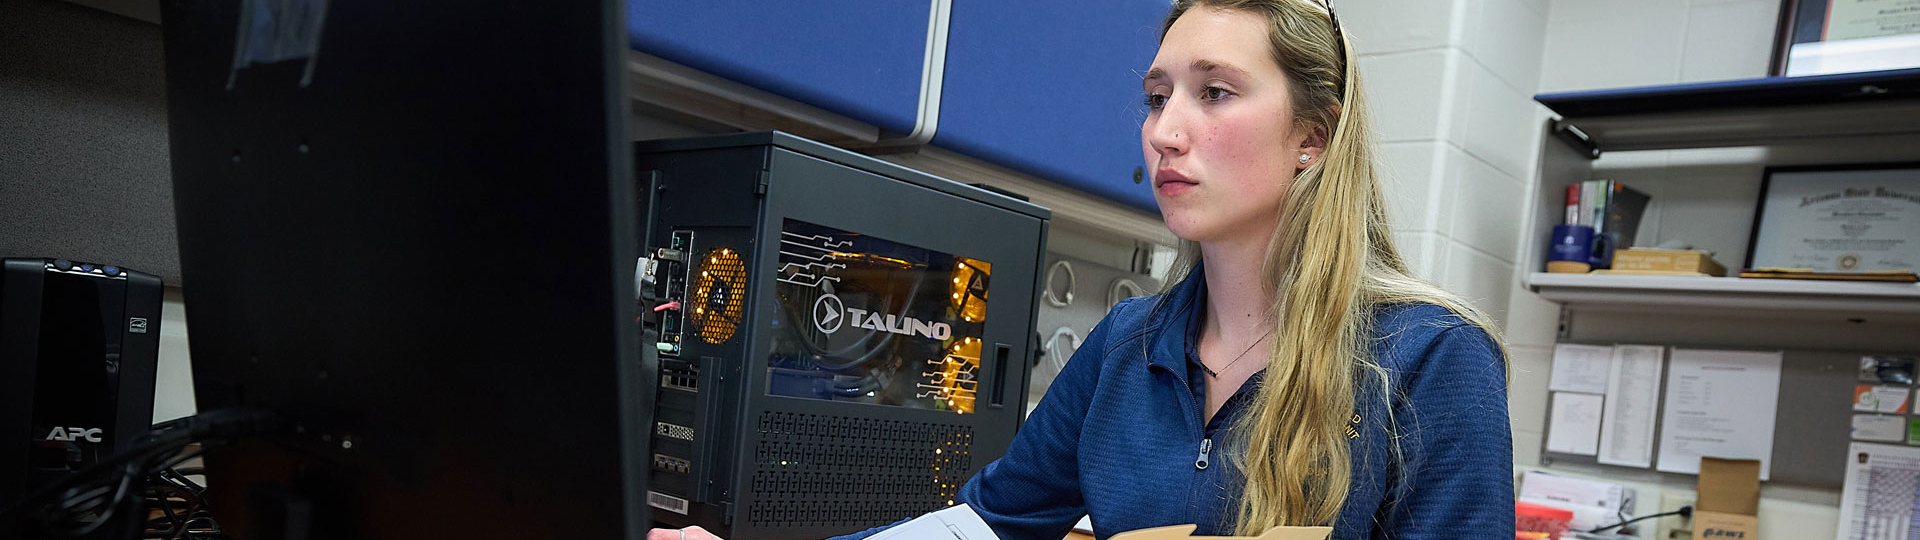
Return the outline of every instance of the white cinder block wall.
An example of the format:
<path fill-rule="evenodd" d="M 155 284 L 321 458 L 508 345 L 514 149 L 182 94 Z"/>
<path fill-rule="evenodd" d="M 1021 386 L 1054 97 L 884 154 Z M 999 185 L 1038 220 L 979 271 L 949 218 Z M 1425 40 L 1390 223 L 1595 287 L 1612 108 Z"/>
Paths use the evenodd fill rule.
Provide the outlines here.
<path fill-rule="evenodd" d="M 1533 173 L 1541 111 L 1530 100 L 1542 72 L 1540 56 L 1548 14 L 1546 0 L 1441 0 L 1410 2 L 1350 2 L 1336 5 L 1344 27 L 1360 56 L 1359 63 L 1381 145 L 1383 176 L 1400 249 L 1419 275 L 1438 282 L 1504 321 L 1519 243 L 1516 235 Z"/>

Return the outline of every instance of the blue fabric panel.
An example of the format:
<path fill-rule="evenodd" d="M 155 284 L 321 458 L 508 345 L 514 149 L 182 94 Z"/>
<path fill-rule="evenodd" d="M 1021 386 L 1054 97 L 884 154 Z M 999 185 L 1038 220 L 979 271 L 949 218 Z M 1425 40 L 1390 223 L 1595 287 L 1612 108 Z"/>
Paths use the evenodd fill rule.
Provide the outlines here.
<path fill-rule="evenodd" d="M 1158 213 L 1149 184 L 1133 182 L 1134 169 L 1143 163 L 1139 132 L 1146 111 L 1140 81 L 1158 46 L 1158 25 L 1169 9 L 1167 0 L 1117 0 L 1105 2 L 953 2 L 941 110 L 935 145 L 1025 172 L 1137 208 Z"/>
<path fill-rule="evenodd" d="M 678 1 L 669 0 L 630 0 L 627 20 L 634 49 L 859 120 L 900 136 L 910 132 L 916 125 L 931 1 L 922 0 L 877 1 L 849 0 L 814 0 L 803 2 L 728 0 Z"/>

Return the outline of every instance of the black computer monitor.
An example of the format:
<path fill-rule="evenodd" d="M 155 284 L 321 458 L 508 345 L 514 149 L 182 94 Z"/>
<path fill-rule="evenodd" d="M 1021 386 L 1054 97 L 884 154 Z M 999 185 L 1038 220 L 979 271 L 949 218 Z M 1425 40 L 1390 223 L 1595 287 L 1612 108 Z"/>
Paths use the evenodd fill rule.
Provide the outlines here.
<path fill-rule="evenodd" d="M 271 409 L 287 429 L 211 450 L 205 457 L 213 513 L 234 538 L 641 538 L 647 528 L 645 461 L 651 399 L 635 325 L 634 272 L 639 247 L 626 119 L 624 2 L 613 0 L 548 2 L 165 0 L 163 14 L 174 191 L 196 395 L 200 411 L 237 408 Z"/>

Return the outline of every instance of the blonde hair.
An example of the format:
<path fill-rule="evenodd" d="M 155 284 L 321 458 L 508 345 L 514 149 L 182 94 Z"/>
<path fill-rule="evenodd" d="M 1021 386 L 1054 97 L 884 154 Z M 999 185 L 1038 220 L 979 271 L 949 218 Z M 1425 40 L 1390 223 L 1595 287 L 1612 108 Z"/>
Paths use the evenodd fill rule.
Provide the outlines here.
<path fill-rule="evenodd" d="M 1162 37 L 1179 17 L 1195 6 L 1255 13 L 1268 19 L 1271 53 L 1288 78 L 1294 129 L 1314 129 L 1328 138 L 1321 161 L 1296 175 L 1287 189 L 1278 228 L 1272 234 L 1263 276 L 1265 289 L 1276 293 L 1271 308 L 1276 325 L 1271 356 L 1253 405 L 1232 427 L 1245 442 L 1244 456 L 1235 458 L 1246 478 L 1236 521 L 1237 535 L 1257 535 L 1276 525 L 1329 525 L 1339 515 L 1351 487 L 1353 470 L 1347 430 L 1361 384 L 1376 385 L 1382 401 L 1393 399 L 1387 372 L 1372 355 L 1375 308 L 1395 304 L 1427 303 L 1441 306 L 1500 341 L 1497 327 L 1464 300 L 1412 275 L 1393 246 L 1384 197 L 1376 174 L 1372 134 L 1357 69 L 1344 41 L 1337 49 L 1328 11 L 1308 0 L 1178 0 L 1163 23 Z M 1197 243 L 1182 240 L 1180 258 L 1168 283 L 1182 282 L 1201 258 Z M 1391 448 L 1396 462 L 1401 462 L 1397 440 Z M 1396 420 L 1386 418 L 1390 431 Z"/>

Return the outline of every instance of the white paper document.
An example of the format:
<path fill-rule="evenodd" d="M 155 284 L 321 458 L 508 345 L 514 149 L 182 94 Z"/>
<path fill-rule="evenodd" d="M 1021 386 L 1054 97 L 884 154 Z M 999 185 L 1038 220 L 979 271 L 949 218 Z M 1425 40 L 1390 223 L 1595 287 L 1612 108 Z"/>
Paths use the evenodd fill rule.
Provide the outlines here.
<path fill-rule="evenodd" d="M 1597 461 L 1604 464 L 1647 468 L 1652 465 L 1661 373 L 1665 348 L 1661 346 L 1639 345 L 1616 345 L 1613 349 L 1605 400 Z"/>
<path fill-rule="evenodd" d="M 929 513 L 871 536 L 870 540 L 998 540 L 997 536 L 978 514 L 965 503 Z"/>
<path fill-rule="evenodd" d="M 1855 414 L 1852 419 L 1852 438 L 1856 440 L 1900 443 L 1906 439 L 1907 421 L 1904 416 L 1873 415 Z"/>
<path fill-rule="evenodd" d="M 1915 508 L 1920 500 L 1920 448 L 1853 442 L 1846 456 L 1846 468 L 1836 538 L 1840 540 L 1908 540 L 1914 537 Z"/>
<path fill-rule="evenodd" d="M 1592 394 L 1606 393 L 1612 358 L 1613 347 L 1603 346 L 1568 344 L 1557 344 L 1555 348 L 1549 389 L 1553 391 L 1576 392 Z"/>
<path fill-rule="evenodd" d="M 1600 395 L 1571 392 L 1553 392 L 1547 449 L 1551 452 L 1591 456 L 1597 453 L 1602 418 L 1604 397 Z"/>
<path fill-rule="evenodd" d="M 1573 529 L 1588 530 L 1620 521 L 1619 515 L 1632 513 L 1635 507 L 1633 492 L 1619 484 L 1559 475 L 1538 471 L 1527 471 L 1522 476 L 1518 497 L 1519 501 L 1546 505 L 1573 511 L 1575 515 L 1570 524 Z"/>
<path fill-rule="evenodd" d="M 1769 480 L 1782 357 L 1782 352 L 1730 351 L 1674 348 L 1669 362 L 1665 406 L 1662 422 L 1658 471 L 1698 474 L 1701 456 L 1736 459 L 1756 459 L 1760 461 L 1760 480 Z"/>

